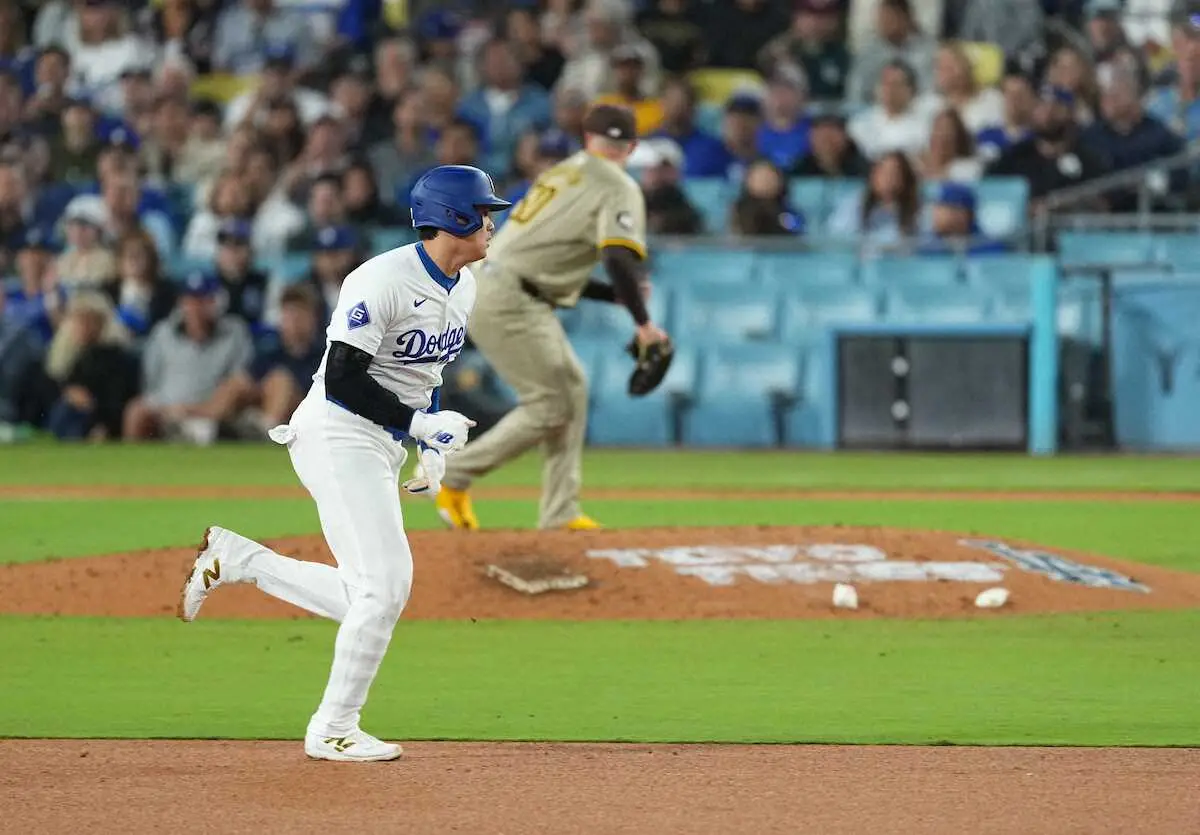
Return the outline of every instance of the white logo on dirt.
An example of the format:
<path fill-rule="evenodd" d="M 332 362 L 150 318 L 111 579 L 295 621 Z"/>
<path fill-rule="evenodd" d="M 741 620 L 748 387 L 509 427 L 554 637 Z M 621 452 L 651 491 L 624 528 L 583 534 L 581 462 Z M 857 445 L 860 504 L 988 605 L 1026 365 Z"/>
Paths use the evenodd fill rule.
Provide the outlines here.
<path fill-rule="evenodd" d="M 1048 552 L 1015 548 L 1003 542 L 965 539 L 959 541 L 961 545 L 985 551 L 1008 561 L 1021 570 L 1043 575 L 1055 581 L 1071 583 L 1093 588 L 1119 589 L 1147 593 L 1151 591 L 1149 587 L 1110 569 L 1083 564 Z"/>
<path fill-rule="evenodd" d="M 698 578 L 713 586 L 731 586 L 742 576 L 764 584 L 837 582 L 902 581 L 952 581 L 978 583 L 994 583 L 1003 579 L 1006 566 L 971 561 L 953 562 L 890 561 L 885 552 L 873 546 L 846 544 L 813 544 L 807 545 L 735 546 L 686 546 L 657 549 L 634 548 L 589 550 L 586 556 L 596 559 L 608 559 L 622 568 L 645 568 L 655 561 L 674 567 L 678 575 Z"/>

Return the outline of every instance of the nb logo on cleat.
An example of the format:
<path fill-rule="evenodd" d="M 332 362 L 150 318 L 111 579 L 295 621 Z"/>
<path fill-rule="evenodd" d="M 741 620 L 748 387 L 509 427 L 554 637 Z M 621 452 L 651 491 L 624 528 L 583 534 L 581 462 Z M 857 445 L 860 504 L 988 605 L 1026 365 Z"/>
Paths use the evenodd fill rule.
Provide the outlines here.
<path fill-rule="evenodd" d="M 212 583 L 220 580 L 220 565 L 219 560 L 214 560 L 211 568 L 205 569 L 202 575 L 204 583 L 205 591 L 211 588 Z"/>

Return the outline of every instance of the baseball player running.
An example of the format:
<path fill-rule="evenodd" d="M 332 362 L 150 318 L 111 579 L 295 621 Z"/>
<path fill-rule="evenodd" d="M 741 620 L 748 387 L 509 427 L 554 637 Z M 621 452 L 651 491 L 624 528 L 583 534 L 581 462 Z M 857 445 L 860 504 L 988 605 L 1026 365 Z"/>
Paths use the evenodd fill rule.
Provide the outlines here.
<path fill-rule="evenodd" d="M 476 293 L 476 280 L 466 265 L 484 257 L 494 225 L 488 213 L 511 205 L 497 197 L 490 176 L 469 166 L 439 166 L 420 178 L 411 192 L 412 218 L 422 241 L 375 256 L 347 276 L 327 331 L 327 348 L 310 390 L 288 424 L 271 430 L 272 439 L 287 446 L 294 470 L 316 503 L 322 529 L 338 567 L 288 558 L 231 531 L 210 527 L 182 593 L 179 616 L 192 621 L 209 593 L 224 583 L 252 583 L 266 593 L 340 623 L 330 675 L 322 700 L 306 731 L 305 753 L 315 759 L 358 762 L 395 759 L 403 753 L 398 745 L 383 742 L 359 729 L 360 713 L 411 589 L 413 565 L 397 495 L 397 480 L 407 454 L 400 442 L 407 436 L 419 441 L 423 479 L 404 482 L 408 491 L 437 493 L 447 457 L 465 444 L 472 421 L 457 412 L 436 410 L 443 368 L 461 352 Z"/>
<path fill-rule="evenodd" d="M 538 445 L 545 457 L 539 528 L 594 529 L 600 525 L 580 511 L 579 496 L 588 402 L 586 375 L 555 314 L 555 308 L 574 306 L 581 296 L 626 305 L 634 320 L 639 347 L 667 341 L 666 334 L 650 320 L 641 294 L 645 281 L 645 206 L 640 187 L 623 168 L 635 144 L 636 131 L 633 113 L 623 107 L 599 105 L 586 114 L 584 149 L 542 173 L 510 214 L 489 250 L 470 327 L 470 338 L 500 376 L 516 391 L 519 403 L 497 425 L 448 461 L 442 489 L 436 498 L 439 515 L 454 528 L 475 529 L 479 525 L 467 492 L 472 481 Z M 598 261 L 602 262 L 612 283 L 589 280 Z"/>

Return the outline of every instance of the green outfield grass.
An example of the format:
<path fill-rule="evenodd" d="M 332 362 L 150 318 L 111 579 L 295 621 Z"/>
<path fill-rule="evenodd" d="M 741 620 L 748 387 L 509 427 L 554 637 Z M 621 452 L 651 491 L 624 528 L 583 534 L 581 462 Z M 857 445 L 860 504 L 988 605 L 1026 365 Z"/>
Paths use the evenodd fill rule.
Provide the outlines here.
<path fill-rule="evenodd" d="M 1200 655 L 1194 651 L 1199 611 L 1086 616 L 1004 617 L 967 621 L 591 623 L 402 622 L 364 721 L 376 733 L 400 738 L 729 741 L 793 741 L 1200 745 Z M 759 488 L 1200 491 L 1200 464 L 1191 459 L 1093 458 L 1037 460 L 1008 456 L 908 456 L 589 453 L 587 486 L 730 488 L 730 500 L 592 501 L 587 509 L 612 526 L 712 524 L 872 524 L 1006 537 L 1200 571 L 1200 504 L 1190 502 L 1070 501 L 760 501 L 737 497 L 737 490 Z M 168 619 L 24 618 L 0 616 L 0 736 L 297 737 L 320 695 L 334 635 L 333 625 L 311 621 L 277 622 L 202 621 L 187 626 Z M 0 502 L 0 563 L 193 543 L 204 525 L 218 521 L 260 538 L 316 531 L 316 512 L 306 499 L 38 499 L 7 495 Z M 0 450 L 0 485 L 295 485 L 285 453 L 272 447 L 172 448 L 75 448 L 34 445 Z M 486 522 L 499 527 L 532 525 L 533 501 L 493 500 L 478 507 Z M 537 483 L 536 463 L 525 461 L 489 480 L 491 484 L 530 485 Z M 405 512 L 413 528 L 436 524 L 430 504 L 408 501 Z"/>

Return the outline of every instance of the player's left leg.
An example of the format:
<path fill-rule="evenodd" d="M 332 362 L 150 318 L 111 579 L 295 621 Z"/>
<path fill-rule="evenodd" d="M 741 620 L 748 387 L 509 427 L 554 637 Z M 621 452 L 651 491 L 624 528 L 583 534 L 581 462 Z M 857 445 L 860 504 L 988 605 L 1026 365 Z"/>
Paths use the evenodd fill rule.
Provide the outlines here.
<path fill-rule="evenodd" d="M 544 456 L 541 500 L 538 525 L 540 529 L 593 529 L 601 526 L 582 513 L 579 500 L 582 483 L 582 456 L 587 427 L 588 391 L 585 371 L 564 336 L 564 349 L 569 357 L 571 373 L 562 375 L 560 396 L 569 408 L 568 422 L 549 435 L 541 446 Z"/>

